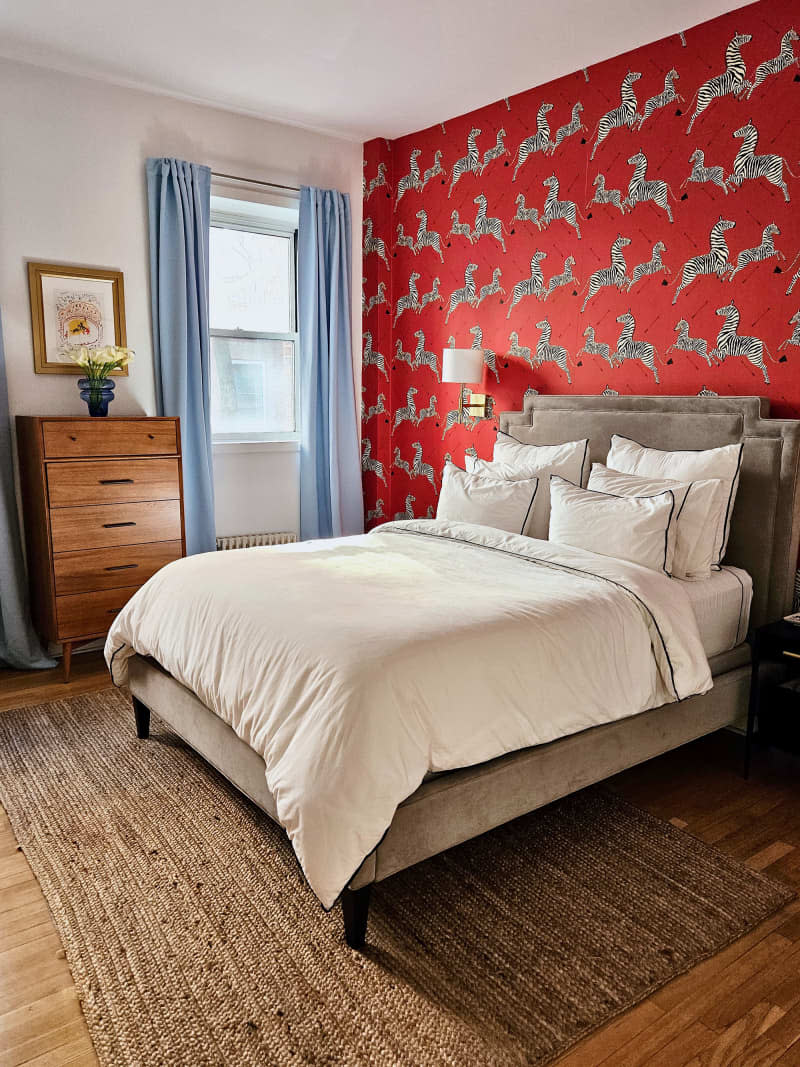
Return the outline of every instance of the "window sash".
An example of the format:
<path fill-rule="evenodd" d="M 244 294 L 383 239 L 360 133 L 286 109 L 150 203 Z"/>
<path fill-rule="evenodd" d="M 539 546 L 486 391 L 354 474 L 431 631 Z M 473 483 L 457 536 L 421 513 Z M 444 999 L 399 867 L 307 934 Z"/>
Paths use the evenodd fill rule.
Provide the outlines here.
<path fill-rule="evenodd" d="M 299 441 L 300 406 L 298 374 L 299 368 L 299 335 L 297 331 L 297 285 L 296 281 L 297 231 L 296 227 L 281 228 L 276 222 L 266 226 L 262 220 L 228 216 L 222 212 L 212 212 L 210 223 L 212 227 L 258 233 L 286 239 L 289 265 L 290 322 L 295 329 L 286 333 L 266 331 L 227 330 L 210 328 L 209 336 L 245 340 L 272 340 L 293 342 L 294 358 L 294 431 L 273 431 L 229 433 L 212 432 L 212 443 L 243 443 L 250 442 Z"/>
<path fill-rule="evenodd" d="M 238 330 L 210 329 L 208 334 L 212 337 L 222 337 L 234 339 L 272 340 L 297 341 L 298 335 L 296 332 L 281 333 L 279 332 L 267 332 Z"/>
<path fill-rule="evenodd" d="M 267 226 L 259 220 L 245 221 L 240 218 L 234 220 L 220 212 L 214 212 L 211 217 L 211 228 L 230 229 L 276 237 L 286 239 L 288 256 L 290 313 L 289 320 L 294 329 L 288 335 L 268 333 L 250 335 L 269 338 L 276 337 L 290 339 L 297 334 L 297 290 L 296 271 L 297 249 L 297 229 L 282 229 L 274 224 Z M 211 330 L 212 335 L 230 335 L 230 331 L 219 331 Z M 241 332 L 238 336 L 245 336 L 246 332 Z"/>
<path fill-rule="evenodd" d="M 277 441 L 298 442 L 300 438 L 300 393 L 298 379 L 299 353 L 299 340 L 297 334 L 281 334 L 253 333 L 242 331 L 211 331 L 211 336 L 243 340 L 266 340 L 287 341 L 293 343 L 293 412 L 294 430 L 264 431 L 221 432 L 212 430 L 212 442 L 217 443 L 268 442 Z"/>

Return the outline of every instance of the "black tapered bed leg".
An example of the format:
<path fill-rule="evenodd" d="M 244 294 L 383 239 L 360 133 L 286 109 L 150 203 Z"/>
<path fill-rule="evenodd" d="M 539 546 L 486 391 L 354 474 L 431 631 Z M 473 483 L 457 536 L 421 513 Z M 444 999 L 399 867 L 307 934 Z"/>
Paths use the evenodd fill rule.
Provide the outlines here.
<path fill-rule="evenodd" d="M 136 726 L 136 731 L 138 739 L 148 739 L 150 730 L 150 709 L 134 696 L 132 697 Z"/>
<path fill-rule="evenodd" d="M 348 946 L 354 949 L 360 949 L 364 946 L 366 935 L 371 889 L 371 884 L 355 890 L 344 889 L 341 896 L 341 902 L 345 931 L 345 936 Z"/>

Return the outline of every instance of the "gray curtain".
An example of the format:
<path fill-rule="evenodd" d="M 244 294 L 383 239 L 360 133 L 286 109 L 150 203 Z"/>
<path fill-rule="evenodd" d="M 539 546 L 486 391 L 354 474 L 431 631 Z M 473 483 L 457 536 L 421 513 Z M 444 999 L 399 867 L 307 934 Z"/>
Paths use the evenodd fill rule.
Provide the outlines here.
<path fill-rule="evenodd" d="M 31 626 L 26 595 L 27 585 L 20 537 L 12 458 L 12 433 L 9 410 L 2 333 L 2 319 L 0 315 L 0 666 L 19 669 L 52 668 L 56 663 L 45 654 Z"/>
<path fill-rule="evenodd" d="M 211 171 L 208 167 L 169 158 L 150 158 L 146 165 L 149 214 L 151 298 L 157 414 L 180 417 L 183 460 L 183 480 L 187 554 L 216 550 L 210 411 L 209 263 Z"/>
<path fill-rule="evenodd" d="M 302 539 L 363 533 L 363 504 L 357 418 L 354 393 L 351 333 L 351 217 L 349 196 L 336 191 L 305 187 L 301 188 L 298 239 L 298 303 L 300 363 L 301 450 L 300 457 L 300 522 Z"/>

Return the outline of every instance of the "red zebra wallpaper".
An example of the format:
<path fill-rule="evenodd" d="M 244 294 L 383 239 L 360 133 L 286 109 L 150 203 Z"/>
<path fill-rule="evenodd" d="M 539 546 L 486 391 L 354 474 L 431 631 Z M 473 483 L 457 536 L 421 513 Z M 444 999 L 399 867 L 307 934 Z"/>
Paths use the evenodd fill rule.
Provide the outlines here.
<path fill-rule="evenodd" d="M 753 394 L 769 396 L 775 415 L 800 416 L 800 53 L 794 0 L 764 0 L 685 32 L 395 141 L 375 140 L 364 146 L 362 467 L 368 527 L 388 518 L 433 515 L 445 455 L 462 465 L 467 449 L 490 458 L 496 419 L 458 422 L 458 385 L 440 383 L 442 351 L 447 346 L 484 348 L 484 378 L 480 390 L 490 395 L 490 413 L 520 408 L 525 391 L 582 393 Z"/>

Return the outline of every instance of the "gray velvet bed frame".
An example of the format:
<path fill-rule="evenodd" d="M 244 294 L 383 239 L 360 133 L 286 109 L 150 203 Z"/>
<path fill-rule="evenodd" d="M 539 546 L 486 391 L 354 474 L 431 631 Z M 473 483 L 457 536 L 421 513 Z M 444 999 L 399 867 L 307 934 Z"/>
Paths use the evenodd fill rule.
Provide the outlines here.
<path fill-rule="evenodd" d="M 750 646 L 743 644 L 710 660 L 715 684 L 710 692 L 468 768 L 430 777 L 399 807 L 383 840 L 364 861 L 342 896 L 346 940 L 355 949 L 365 942 L 370 886 L 405 868 L 555 800 L 718 729 L 741 722 L 746 715 L 750 677 Z M 612 432 L 661 449 L 703 449 L 743 440 L 743 460 L 726 561 L 748 570 L 754 582 L 751 628 L 786 614 L 791 608 L 800 530 L 800 421 L 768 419 L 768 401 L 753 397 L 666 397 L 526 396 L 523 411 L 500 415 L 500 429 L 527 443 L 550 444 L 588 437 L 592 461 L 605 461 Z M 202 702 L 153 661 L 135 655 L 129 662 L 138 736 L 148 737 L 150 709 L 265 813 L 277 821 L 274 802 L 267 788 L 263 760 Z"/>

